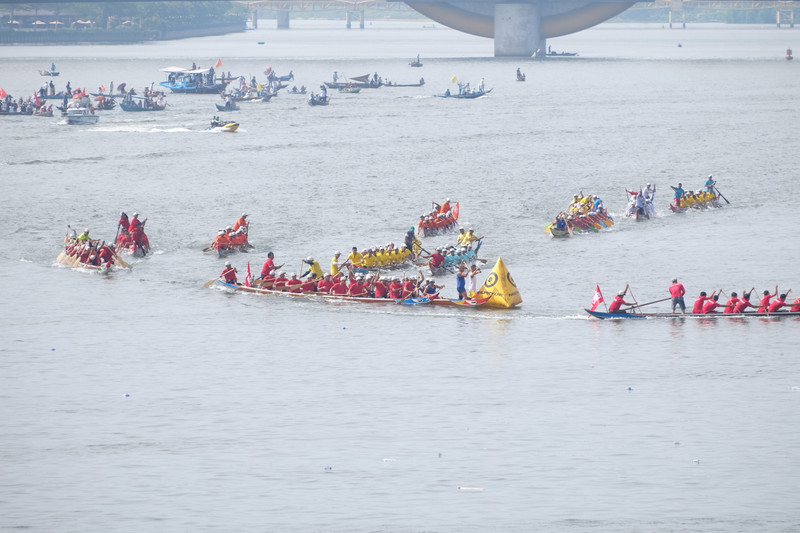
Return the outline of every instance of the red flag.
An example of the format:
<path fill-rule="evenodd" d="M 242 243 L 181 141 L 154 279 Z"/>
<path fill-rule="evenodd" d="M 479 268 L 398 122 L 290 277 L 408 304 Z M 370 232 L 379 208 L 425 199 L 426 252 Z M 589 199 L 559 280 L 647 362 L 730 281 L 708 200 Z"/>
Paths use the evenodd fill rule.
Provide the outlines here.
<path fill-rule="evenodd" d="M 599 285 L 596 285 L 596 287 L 590 310 L 593 311 L 597 308 L 599 304 L 604 302 L 603 296 L 599 288 Z"/>
<path fill-rule="evenodd" d="M 247 264 L 247 268 L 245 280 L 245 286 L 250 287 L 252 286 L 251 283 L 252 278 L 250 266 L 250 265 L 249 261 Z"/>
<path fill-rule="evenodd" d="M 101 85 L 100 88 L 102 93 L 104 93 L 106 89 L 105 89 L 104 85 Z"/>
<path fill-rule="evenodd" d="M 6 98 L 7 94 L 5 90 L 1 88 L 0 89 L 0 99 L 2 99 Z"/>
<path fill-rule="evenodd" d="M 222 65 L 221 59 L 218 59 L 214 66 L 215 69 L 221 67 Z"/>
<path fill-rule="evenodd" d="M 35 106 L 37 107 L 41 107 L 41 103 L 38 96 L 38 93 L 35 92 L 34 94 L 35 100 Z"/>

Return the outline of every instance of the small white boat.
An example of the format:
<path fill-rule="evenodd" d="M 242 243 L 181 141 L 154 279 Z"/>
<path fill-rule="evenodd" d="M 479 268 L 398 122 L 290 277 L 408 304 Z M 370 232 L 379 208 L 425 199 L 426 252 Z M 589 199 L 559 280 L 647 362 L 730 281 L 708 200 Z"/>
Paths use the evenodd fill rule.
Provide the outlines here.
<path fill-rule="evenodd" d="M 85 107 L 78 107 L 76 108 L 69 108 L 61 115 L 66 118 L 68 124 L 73 125 L 85 125 L 96 124 L 100 118 L 93 111 Z"/>

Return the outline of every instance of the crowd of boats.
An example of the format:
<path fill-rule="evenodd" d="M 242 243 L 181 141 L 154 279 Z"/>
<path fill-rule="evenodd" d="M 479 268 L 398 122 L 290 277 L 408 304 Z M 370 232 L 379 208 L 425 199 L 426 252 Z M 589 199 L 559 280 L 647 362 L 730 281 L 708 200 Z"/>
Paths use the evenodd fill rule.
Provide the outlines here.
<path fill-rule="evenodd" d="M 487 260 L 477 257 L 483 239 L 474 235 L 474 230 L 461 230 L 453 243 L 437 246 L 432 254 L 426 250 L 414 226 L 408 229 L 401 244 L 389 243 L 359 249 L 354 246 L 346 257 L 336 250 L 326 272 L 312 255 L 301 260 L 298 272 L 287 273 L 281 264 L 276 266 L 274 253 L 270 251 L 258 275 L 253 275 L 248 260 L 244 278 L 240 279 L 228 256 L 238 253 L 248 253 L 256 247 L 249 241 L 250 227 L 249 214 L 243 213 L 234 223 L 218 230 L 213 242 L 203 250 L 228 259 L 220 275 L 205 284 L 223 286 L 229 290 L 365 302 L 384 302 L 420 305 L 425 304 L 476 307 L 510 308 L 519 305 L 522 300 L 510 274 L 500 258 L 483 286 L 478 289 L 477 278 Z M 140 220 L 137 212 L 131 219 L 123 212 L 118 220 L 115 238 L 111 242 L 91 237 L 89 227 L 79 234 L 68 226 L 64 247 L 56 262 L 69 266 L 106 273 L 115 268 L 133 268 L 120 256 L 145 257 L 150 251 L 150 242 L 143 230 L 148 219 Z M 456 275 L 457 297 L 444 299 L 439 293 L 446 285 L 436 283 L 433 277 L 449 273 Z M 431 272 L 428 280 L 422 270 L 427 268 Z M 448 204 L 449 200 L 441 204 L 433 204 L 440 209 Z M 405 273 L 410 268 L 414 274 Z"/>
<path fill-rule="evenodd" d="M 544 228 L 548 232 L 555 238 L 566 238 L 578 233 L 598 232 L 602 229 L 609 228 L 615 224 L 613 218 L 597 195 L 585 195 L 581 192 L 574 195 L 572 201 L 566 209 L 557 214 L 554 220 Z M 673 201 L 669 205 L 672 212 L 682 213 L 690 209 L 701 209 L 718 208 L 722 206 L 720 200 L 729 203 L 716 186 L 716 180 L 709 174 L 702 188 L 696 191 L 684 190 L 681 183 L 676 186 L 670 186 L 673 191 Z M 649 183 L 644 187 L 636 190 L 625 190 L 628 200 L 624 213 L 625 217 L 632 218 L 637 221 L 649 219 L 657 214 L 654 205 L 656 186 Z"/>
<path fill-rule="evenodd" d="M 206 286 L 219 286 L 231 290 L 263 294 L 370 303 L 399 303 L 407 305 L 444 305 L 473 308 L 478 307 L 510 308 L 519 305 L 522 300 L 510 274 L 500 258 L 482 287 L 478 288 L 477 277 L 481 272 L 479 265 L 487 261 L 476 256 L 483 241 L 471 229 L 467 231 L 461 228 L 454 244 L 438 246 L 431 255 L 424 247 L 416 227 L 412 225 L 406 233 L 402 244 L 397 246 L 394 242 L 363 248 L 354 246 L 345 258 L 340 251 L 335 251 L 326 271 L 312 255 L 300 261 L 300 270 L 293 272 L 283 270 L 284 264 L 276 264 L 274 252 L 269 252 L 259 274 L 254 274 L 248 261 L 242 279 L 239 269 L 228 260 L 219 276 L 206 282 Z M 217 237 L 204 251 L 216 251 L 219 256 L 248 251 L 249 215 L 245 212 L 235 223 L 218 231 Z M 432 277 L 446 273 L 456 274 L 457 298 L 443 298 L 439 293 L 446 285 L 437 283 Z M 433 202 L 435 214 L 452 214 L 449 199 L 441 204 Z M 454 227 L 442 228 L 436 234 L 444 234 Z M 423 270 L 426 266 L 431 272 L 427 280 Z M 417 272 L 409 275 L 405 271 L 410 267 Z M 234 242 L 238 234 L 242 236 L 239 242 Z M 401 269 L 403 274 L 391 274 Z"/>
<path fill-rule="evenodd" d="M 62 105 L 57 107 L 68 124 L 94 124 L 98 122 L 97 111 L 107 111 L 119 108 L 127 112 L 145 112 L 164 111 L 167 107 L 165 90 L 180 94 L 218 94 L 224 100 L 224 104 L 215 104 L 217 111 L 238 111 L 240 102 L 268 101 L 285 88 L 288 95 L 308 95 L 307 103 L 312 106 L 324 106 L 330 104 L 329 88 L 344 93 L 356 94 L 363 89 L 410 87 L 421 87 L 425 85 L 424 77 L 413 83 L 397 83 L 380 76 L 377 72 L 348 78 L 334 70 L 331 81 L 321 82 L 318 92 L 309 91 L 305 85 L 288 87 L 295 73 L 290 70 L 288 74 L 280 75 L 269 65 L 264 72 L 266 81 L 258 81 L 255 76 L 249 77 L 216 71 L 222 64 L 219 59 L 213 67 L 198 67 L 194 62 L 190 68 L 172 66 L 161 69 L 168 79 L 159 83 L 161 90 L 157 90 L 154 82 L 143 88 L 141 95 L 133 89 L 128 90 L 125 82 L 115 86 L 113 81 L 107 87 L 100 85 L 96 92 L 88 92 L 86 88 L 72 88 L 68 80 L 64 89 L 57 91 L 53 78 L 60 75 L 54 64 L 48 69 L 42 69 L 39 73 L 51 79 L 27 97 L 14 98 L 0 87 L 0 115 L 53 117 L 53 106 L 47 100 L 59 100 Z M 475 88 L 454 76 L 449 80 L 458 87 L 455 91 L 448 89 L 434 96 L 445 98 L 473 99 L 488 95 L 493 89 L 486 89 L 483 77 Z M 413 67 L 422 67 L 418 56 L 408 64 Z M 517 81 L 525 81 L 526 77 L 517 69 Z"/>

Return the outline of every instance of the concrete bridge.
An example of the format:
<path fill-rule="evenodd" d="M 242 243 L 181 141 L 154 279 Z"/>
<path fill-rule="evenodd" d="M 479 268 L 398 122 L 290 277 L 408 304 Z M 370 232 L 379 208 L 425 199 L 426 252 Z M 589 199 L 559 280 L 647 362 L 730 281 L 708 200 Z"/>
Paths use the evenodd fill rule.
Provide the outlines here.
<path fill-rule="evenodd" d="M 670 27 L 674 18 L 685 26 L 685 7 L 712 9 L 762 9 L 766 7 L 776 10 L 778 27 L 783 21 L 794 27 L 794 10 L 800 7 L 800 1 L 773 0 L 769 1 L 718 0 L 658 0 L 646 2 L 642 0 L 388 0 L 384 2 L 377 0 L 257 0 L 246 2 L 252 8 L 269 10 L 278 12 L 278 27 L 289 28 L 289 12 L 294 10 L 335 9 L 347 11 L 347 27 L 351 28 L 353 15 L 360 17 L 360 27 L 364 28 L 364 9 L 390 9 L 394 5 L 406 5 L 438 23 L 466 33 L 494 39 L 495 56 L 530 56 L 538 50 L 546 50 L 546 40 L 583 30 L 610 19 L 637 4 L 668 10 Z"/>

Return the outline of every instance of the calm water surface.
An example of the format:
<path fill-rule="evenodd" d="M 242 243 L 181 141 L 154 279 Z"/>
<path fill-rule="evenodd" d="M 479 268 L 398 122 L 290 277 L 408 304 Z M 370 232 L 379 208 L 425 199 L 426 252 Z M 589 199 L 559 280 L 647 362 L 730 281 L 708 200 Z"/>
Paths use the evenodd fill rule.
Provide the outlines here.
<path fill-rule="evenodd" d="M 334 94 L 330 107 L 310 108 L 302 97 L 282 94 L 268 103 L 246 104 L 234 117 L 242 126 L 235 136 L 205 132 L 217 97 L 170 95 L 164 114 L 103 113 L 96 127 L 67 127 L 59 118 L 3 117 L 0 132 L 2 315 L 0 362 L 0 529 L 42 531 L 800 531 L 800 453 L 800 320 L 656 320 L 616 324 L 584 319 L 596 283 L 609 298 L 629 282 L 639 303 L 664 298 L 671 278 L 678 275 L 692 298 L 701 290 L 800 289 L 797 217 L 791 201 L 796 187 L 800 65 L 782 59 L 786 47 L 800 48 L 797 30 L 711 26 L 669 31 L 658 26 L 607 25 L 552 41 L 553 49 L 580 52 L 579 58 L 541 62 L 492 58 L 492 42 L 421 23 L 374 23 L 363 31 L 293 20 L 293 29 L 279 32 L 264 22 L 258 32 L 135 46 L 0 47 L 0 86 L 15 96 L 29 94 L 43 82 L 36 71 L 55 61 L 62 75 L 54 82 L 91 89 L 114 80 L 139 88 L 162 80 L 160 67 L 223 62 L 223 70 L 261 78 L 267 64 L 312 89 L 338 72 L 351 77 L 373 72 L 403 84 L 425 77 L 426 87 L 368 90 L 356 95 Z M 525 300 L 519 310 L 486 312 L 307 302 L 202 289 L 223 264 L 199 251 L 243 211 L 250 213 L 255 252 L 233 258 L 235 266 L 259 268 L 270 249 L 291 273 L 308 254 L 327 263 L 333 251 L 398 241 L 432 200 L 460 200 L 463 223 L 485 236 L 482 257 L 505 260 Z M 120 209 L 146 216 L 155 253 L 127 271 L 103 277 L 54 265 L 67 223 L 110 240 Z M 600 195 L 618 221 L 611 231 L 554 242 L 542 230 L 579 190 Z M 712 173 L 731 204 L 720 210 L 672 215 L 667 208 L 671 183 L 697 188 Z M 643 224 L 624 220 L 625 189 L 656 183 L 658 217 Z M 495 88 L 489 97 L 469 102 L 437 99 L 454 77 Z M 406 61 L 420 53 L 424 67 L 412 70 Z M 513 81 L 517 66 L 529 75 L 526 84 Z M 455 280 L 445 276 L 446 294 L 455 296 Z"/>

